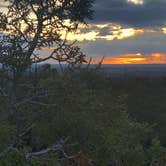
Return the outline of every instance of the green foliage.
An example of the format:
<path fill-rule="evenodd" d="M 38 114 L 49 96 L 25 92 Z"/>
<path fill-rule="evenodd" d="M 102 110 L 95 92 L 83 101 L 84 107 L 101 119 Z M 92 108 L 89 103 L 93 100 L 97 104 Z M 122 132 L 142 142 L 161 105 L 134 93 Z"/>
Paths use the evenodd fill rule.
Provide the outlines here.
<path fill-rule="evenodd" d="M 38 73 L 36 76 L 37 78 L 35 84 L 39 89 L 46 90 L 49 95 L 41 98 L 40 102 L 47 104 L 46 106 L 39 106 L 29 105 L 17 112 L 17 117 L 24 117 L 24 121 L 14 120 L 11 123 L 21 124 L 21 126 L 26 126 L 29 124 L 35 123 L 35 125 L 30 132 L 28 137 L 18 146 L 18 152 L 14 151 L 10 155 L 11 151 L 3 160 L 3 164 L 8 161 L 9 164 L 18 162 L 23 164 L 27 163 L 31 166 L 45 166 L 62 165 L 62 163 L 58 163 L 58 159 L 62 154 L 55 155 L 50 153 L 37 157 L 26 160 L 23 154 L 27 152 L 39 151 L 55 143 L 59 138 L 71 136 L 70 142 L 79 144 L 75 147 L 67 149 L 67 154 L 76 154 L 80 151 L 90 159 L 93 160 L 96 166 L 105 166 L 111 164 L 116 166 L 118 164 L 129 166 L 148 166 L 152 165 L 157 166 L 165 166 L 165 156 L 166 152 L 165 148 L 160 145 L 160 142 L 151 126 L 145 123 L 140 123 L 133 119 L 127 112 L 127 106 L 126 101 L 129 99 L 127 93 L 115 92 L 112 87 L 112 82 L 108 79 L 99 71 L 88 69 L 84 69 L 72 71 L 67 70 L 63 73 L 59 74 L 57 72 L 53 73 L 51 69 L 46 66 L 46 70 L 41 70 L 42 73 Z M 0 146 L 5 138 L 11 137 L 7 136 L 0 138 Z M 17 96 L 22 96 L 27 91 L 23 90 Z M 16 155 L 17 160 L 12 161 L 14 155 Z M 31 80 L 33 86 L 34 79 L 32 75 Z M 27 81 L 25 76 L 22 83 Z M 9 139 L 8 144 L 13 141 Z M 23 128 L 18 130 L 23 131 Z"/>
<path fill-rule="evenodd" d="M 32 63 L 43 62 L 51 58 L 60 62 L 65 62 L 71 65 L 79 65 L 86 61 L 85 55 L 81 52 L 79 47 L 68 44 L 66 40 L 61 39 L 61 31 L 73 31 L 77 29 L 79 23 L 85 23 L 86 19 L 91 19 L 93 14 L 92 7 L 93 0 L 67 0 L 61 1 L 49 0 L 45 1 L 41 0 L 30 1 L 24 0 L 11 0 L 9 4 L 9 11 L 6 16 L 0 13 L 0 30 L 8 30 L 12 33 L 4 35 L 1 41 L 0 50 L 0 62 L 3 66 L 0 76 L 1 80 L 0 85 L 0 100 L 1 104 L 0 113 L 1 120 L 0 125 L 0 166 L 59 166 L 64 164 L 58 160 L 64 157 L 63 151 L 55 153 L 47 153 L 39 156 L 28 158 L 27 154 L 40 151 L 55 144 L 61 138 L 65 138 L 70 136 L 70 143 L 78 143 L 78 145 L 64 150 L 70 155 L 81 153 L 85 155 L 94 162 L 96 166 L 118 165 L 133 166 L 166 166 L 166 149 L 160 145 L 160 142 L 152 127 L 145 123 L 141 123 L 132 118 L 127 111 L 131 109 L 140 113 L 138 109 L 141 102 L 134 99 L 135 93 L 129 93 L 131 89 L 118 89 L 113 88 L 113 83 L 108 79 L 99 71 L 88 69 L 80 69 L 72 71 L 66 69 L 63 73 L 53 72 L 50 66 L 46 65 L 38 72 L 32 73 L 28 76 L 25 72 Z M 37 51 L 44 47 L 49 49 L 51 46 L 55 47 L 49 56 L 43 57 L 33 54 Z M 138 85 L 136 96 L 140 96 L 143 88 Z M 25 127 L 35 123 L 35 126 L 27 131 Z M 135 107 L 131 107 L 130 99 L 136 101 Z M 149 101 L 154 104 L 152 99 L 148 88 Z M 66 25 L 66 19 L 70 21 Z M 7 21 L 10 25 L 8 29 Z M 30 15 L 34 15 L 33 19 Z"/>
<path fill-rule="evenodd" d="M 29 160 L 28 162 L 30 166 L 60 166 L 60 162 L 57 160 L 57 156 L 54 154 L 48 154 L 50 155 L 45 155 L 41 157 L 37 158 L 35 158 L 35 157 Z"/>
<path fill-rule="evenodd" d="M 52 95 L 46 99 L 47 103 L 56 105 L 40 110 L 41 116 L 37 118 L 37 127 L 33 129 L 34 139 L 34 146 L 40 147 L 39 142 L 45 146 L 51 144 L 56 138 L 70 135 L 74 141 L 80 142 L 78 149 L 80 149 L 91 158 L 99 165 L 103 165 L 104 166 L 110 162 L 119 161 L 123 161 L 129 166 L 134 164 L 140 166 L 148 165 L 151 160 L 149 157 L 149 150 L 155 136 L 150 126 L 145 124 L 141 124 L 132 119 L 126 112 L 126 95 L 114 94 L 110 83 L 101 73 L 94 70 L 79 70 L 75 72 L 67 72 L 63 75 L 56 75 L 40 81 L 40 86 L 49 90 Z M 160 150 L 156 150 L 156 154 L 160 155 Z M 53 133 L 50 135 L 47 133 Z"/>
<path fill-rule="evenodd" d="M 60 166 L 60 164 L 57 159 L 56 155 L 46 155 L 41 157 L 35 158 L 36 157 L 26 160 L 25 158 L 20 152 L 15 150 L 10 150 L 12 151 L 9 151 L 7 155 L 0 160 L 0 166 L 28 166 L 26 165 L 31 166 Z"/>
<path fill-rule="evenodd" d="M 1 122 L 0 127 L 0 149 L 4 149 L 8 147 L 13 140 L 14 140 L 16 135 L 16 131 L 15 127 L 10 125 L 6 123 Z"/>
<path fill-rule="evenodd" d="M 6 156 L 5 154 L 5 158 L 4 156 L 0 161 L 0 166 L 24 166 L 26 164 L 25 161 L 24 157 L 17 151 L 13 150 L 12 150 L 8 152 Z"/>

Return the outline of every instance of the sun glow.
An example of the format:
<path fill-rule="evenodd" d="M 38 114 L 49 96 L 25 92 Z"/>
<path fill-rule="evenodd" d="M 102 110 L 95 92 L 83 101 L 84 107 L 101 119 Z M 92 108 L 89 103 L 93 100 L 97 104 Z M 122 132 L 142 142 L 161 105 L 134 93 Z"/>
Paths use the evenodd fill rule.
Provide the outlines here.
<path fill-rule="evenodd" d="M 166 28 L 162 28 L 162 31 L 165 35 L 166 33 Z"/>
<path fill-rule="evenodd" d="M 156 53 L 148 54 L 144 55 L 140 53 L 135 53 L 131 54 L 127 54 L 115 56 L 111 56 L 107 57 L 103 60 L 103 64 L 166 64 L 166 54 L 162 53 Z M 94 62 L 94 63 L 98 63 L 99 61 L 97 58 Z"/>
<path fill-rule="evenodd" d="M 129 3 L 132 3 L 138 5 L 142 5 L 144 2 L 144 0 L 128 0 Z"/>

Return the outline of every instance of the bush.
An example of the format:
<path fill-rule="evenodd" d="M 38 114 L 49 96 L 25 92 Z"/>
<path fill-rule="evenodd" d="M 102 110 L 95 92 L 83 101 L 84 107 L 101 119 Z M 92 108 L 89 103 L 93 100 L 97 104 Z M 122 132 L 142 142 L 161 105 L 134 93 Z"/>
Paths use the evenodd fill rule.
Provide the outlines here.
<path fill-rule="evenodd" d="M 101 73 L 95 70 L 85 69 L 82 70 L 77 70 L 73 72 L 67 71 L 62 74 L 54 73 L 49 76 L 49 72 L 47 70 L 47 77 L 41 77 L 38 81 L 38 87 L 46 90 L 50 95 L 46 97 L 42 98 L 42 102 L 47 103 L 47 107 L 39 107 L 33 106 L 25 107 L 20 113 L 20 115 L 25 117 L 25 119 L 22 123 L 22 127 L 35 121 L 35 126 L 30 133 L 26 146 L 30 147 L 30 151 L 35 151 L 40 150 L 53 144 L 60 138 L 70 136 L 72 143 L 78 142 L 78 146 L 72 148 L 66 151 L 70 154 L 76 154 L 80 151 L 91 159 L 98 166 L 115 165 L 119 164 L 129 166 L 149 166 L 152 164 L 158 166 L 158 165 L 165 166 L 165 149 L 159 145 L 160 143 L 155 134 L 151 126 L 139 123 L 128 115 L 126 102 L 127 96 L 125 93 L 121 94 L 113 92 L 111 82 Z M 38 163 L 42 165 L 44 162 L 44 158 L 48 159 L 50 157 L 46 155 L 41 157 L 41 160 L 32 159 L 31 165 Z M 46 165 L 50 166 L 57 161 L 57 157 L 52 157 L 56 160 L 50 160 L 48 161 L 55 161 Z"/>

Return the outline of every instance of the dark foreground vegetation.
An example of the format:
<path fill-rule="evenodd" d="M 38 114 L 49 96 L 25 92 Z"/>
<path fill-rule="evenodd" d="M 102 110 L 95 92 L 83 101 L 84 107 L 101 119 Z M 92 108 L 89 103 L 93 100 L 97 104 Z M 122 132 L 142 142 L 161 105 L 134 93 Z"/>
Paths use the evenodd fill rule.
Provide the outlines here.
<path fill-rule="evenodd" d="M 112 88 L 116 91 L 119 91 L 127 94 L 127 109 L 130 114 L 131 115 L 135 118 L 141 122 L 147 122 L 154 125 L 155 131 L 159 134 L 162 145 L 166 146 L 166 116 L 166 77 L 128 77 L 124 78 L 112 78 L 111 81 Z"/>
<path fill-rule="evenodd" d="M 50 69 L 46 64 L 40 71 L 29 76 L 25 76 L 20 79 L 14 89 L 16 96 L 14 103 L 6 102 L 5 97 L 12 99 L 12 94 L 6 97 L 1 88 L 0 129 L 0 165 L 5 166 L 46 166 L 73 165 L 87 166 L 91 165 L 102 166 L 152 166 L 165 166 L 166 162 L 166 150 L 164 146 L 165 135 L 165 116 L 165 91 L 165 79 L 158 80 L 140 79 L 116 79 L 106 78 L 104 74 L 94 69 L 87 69 L 67 70 L 60 74 Z M 10 82 L 4 79 L 1 83 L 1 87 L 6 87 L 10 90 L 11 86 Z"/>
<path fill-rule="evenodd" d="M 86 63 L 90 64 L 91 60 L 87 60 L 85 55 L 75 43 L 68 43 L 67 38 L 68 32 L 75 32 L 80 24 L 86 24 L 87 19 L 91 19 L 93 12 L 92 8 L 93 0 L 3 0 L 8 2 L 8 13 L 0 13 L 0 64 L 2 68 L 0 70 L 0 166 L 110 166 L 166 166 L 165 131 L 165 79 L 158 80 L 138 79 L 112 79 L 107 77 L 102 73 L 96 69 L 80 69 L 79 66 Z M 35 64 L 45 63 L 48 60 L 57 61 L 60 65 L 66 63 L 69 67 L 64 70 L 60 73 L 51 70 L 49 65 L 44 65 L 38 72 L 37 70 L 29 75 L 25 72 Z M 39 54 L 43 49 L 48 50 L 48 54 L 42 56 Z"/>

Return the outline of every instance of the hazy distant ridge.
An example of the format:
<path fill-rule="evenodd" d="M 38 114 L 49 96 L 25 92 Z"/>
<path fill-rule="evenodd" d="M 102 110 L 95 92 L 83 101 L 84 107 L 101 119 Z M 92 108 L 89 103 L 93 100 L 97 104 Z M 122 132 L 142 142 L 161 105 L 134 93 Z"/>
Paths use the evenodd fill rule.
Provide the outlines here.
<path fill-rule="evenodd" d="M 166 64 L 144 64 L 146 65 L 140 64 L 141 65 L 137 64 L 139 65 L 102 65 L 102 70 L 105 72 L 109 75 L 115 77 L 119 77 L 136 76 L 157 77 L 164 76 L 165 78 L 166 74 Z"/>

